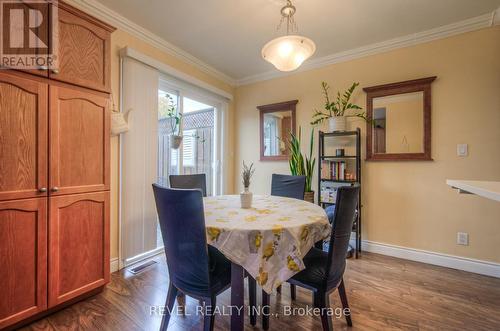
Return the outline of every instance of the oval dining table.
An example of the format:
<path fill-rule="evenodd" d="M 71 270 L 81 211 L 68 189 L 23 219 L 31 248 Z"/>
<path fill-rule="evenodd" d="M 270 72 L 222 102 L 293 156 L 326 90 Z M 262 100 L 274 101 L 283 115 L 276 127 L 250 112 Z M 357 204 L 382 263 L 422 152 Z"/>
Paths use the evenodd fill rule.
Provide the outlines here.
<path fill-rule="evenodd" d="M 253 199 L 252 208 L 245 209 L 241 208 L 239 195 L 225 195 L 204 198 L 205 219 L 207 243 L 215 247 L 231 261 L 231 331 L 244 330 L 244 270 L 257 281 L 264 291 L 270 293 L 295 274 L 304 269 L 303 259 L 305 255 L 318 241 L 326 239 L 330 235 L 331 229 L 326 213 L 320 206 L 301 200 L 276 196 L 262 195 L 254 195 Z"/>

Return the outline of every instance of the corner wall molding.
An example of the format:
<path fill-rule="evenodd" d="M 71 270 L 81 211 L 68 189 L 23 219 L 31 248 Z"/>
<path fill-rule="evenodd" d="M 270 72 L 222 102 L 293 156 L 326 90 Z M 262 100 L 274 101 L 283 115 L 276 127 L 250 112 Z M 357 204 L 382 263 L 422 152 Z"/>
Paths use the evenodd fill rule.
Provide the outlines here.
<path fill-rule="evenodd" d="M 297 73 L 319 68 L 334 64 L 348 61 L 397 49 L 415 45 L 460 34 L 485 28 L 490 27 L 496 24 L 500 24 L 500 8 L 493 12 L 454 23 L 412 34 L 388 40 L 333 54 L 307 61 L 297 70 L 292 72 L 280 72 L 275 70 L 250 76 L 236 81 L 237 86 L 246 85 L 266 80 L 293 75 Z"/>
<path fill-rule="evenodd" d="M 417 249 L 410 248 L 393 245 L 370 241 L 362 240 L 362 246 L 363 250 L 370 252 L 404 259 L 445 267 L 461 270 L 474 273 L 493 277 L 500 278 L 500 263 L 496 263 L 492 262 L 474 259 L 439 253 Z"/>
<path fill-rule="evenodd" d="M 208 64 L 160 37 L 128 19 L 118 13 L 95 0 L 65 0 L 70 4 L 120 29 L 125 31 L 134 36 L 167 53 L 195 67 L 201 71 L 210 75 L 232 86 L 236 86 L 236 80 L 216 69 Z"/>
<path fill-rule="evenodd" d="M 500 25 L 500 7 L 493 12 L 492 17 L 492 25 Z"/>

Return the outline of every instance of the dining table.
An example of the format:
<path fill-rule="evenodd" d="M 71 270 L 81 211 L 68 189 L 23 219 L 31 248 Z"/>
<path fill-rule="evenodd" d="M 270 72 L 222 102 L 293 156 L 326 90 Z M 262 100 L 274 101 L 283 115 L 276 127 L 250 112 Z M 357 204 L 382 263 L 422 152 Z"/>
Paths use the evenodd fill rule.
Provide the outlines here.
<path fill-rule="evenodd" d="M 305 268 L 303 258 L 316 242 L 329 238 L 331 227 L 324 209 L 312 203 L 297 199 L 266 195 L 253 195 L 252 208 L 241 208 L 240 195 L 223 195 L 204 198 L 204 208 L 207 243 L 216 248 L 231 261 L 231 331 L 244 330 L 244 280 L 245 272 L 255 279 L 258 285 L 269 294 L 287 280 Z"/>

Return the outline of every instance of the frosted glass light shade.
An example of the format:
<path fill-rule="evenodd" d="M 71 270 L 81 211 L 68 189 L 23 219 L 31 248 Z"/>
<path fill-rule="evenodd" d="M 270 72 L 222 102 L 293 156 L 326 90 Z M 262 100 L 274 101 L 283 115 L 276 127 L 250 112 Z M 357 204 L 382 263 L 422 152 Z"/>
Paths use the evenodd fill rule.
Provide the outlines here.
<path fill-rule="evenodd" d="M 307 59 L 314 54 L 316 47 L 314 43 L 311 39 L 302 36 L 294 35 L 289 35 L 281 37 L 272 40 L 265 45 L 262 50 L 262 57 L 267 61 L 274 65 L 279 71 L 292 71 L 296 69 Z"/>

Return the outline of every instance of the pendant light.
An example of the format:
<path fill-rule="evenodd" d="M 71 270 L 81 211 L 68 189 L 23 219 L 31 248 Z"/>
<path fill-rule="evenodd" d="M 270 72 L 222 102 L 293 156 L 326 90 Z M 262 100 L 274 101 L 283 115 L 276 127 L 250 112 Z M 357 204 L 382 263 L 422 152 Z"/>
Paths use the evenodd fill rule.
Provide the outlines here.
<path fill-rule="evenodd" d="M 290 32 L 295 33 L 299 30 L 293 16 L 297 10 L 292 4 L 290 0 L 287 0 L 287 4 L 281 9 L 281 20 L 276 30 L 280 29 L 284 21 L 286 21 L 287 35 L 282 37 L 277 38 L 270 41 L 263 47 L 261 53 L 263 58 L 275 66 L 279 71 L 291 71 L 295 70 L 307 59 L 314 54 L 316 48 L 315 44 L 311 39 L 298 35 L 290 34 Z"/>

